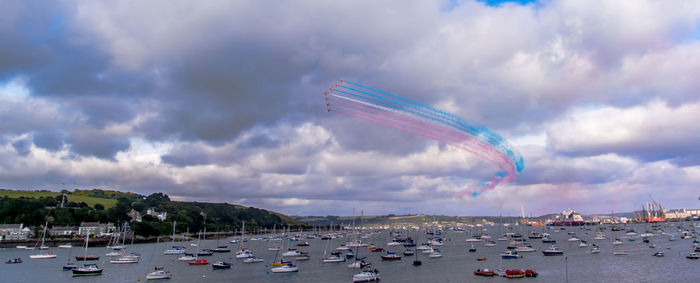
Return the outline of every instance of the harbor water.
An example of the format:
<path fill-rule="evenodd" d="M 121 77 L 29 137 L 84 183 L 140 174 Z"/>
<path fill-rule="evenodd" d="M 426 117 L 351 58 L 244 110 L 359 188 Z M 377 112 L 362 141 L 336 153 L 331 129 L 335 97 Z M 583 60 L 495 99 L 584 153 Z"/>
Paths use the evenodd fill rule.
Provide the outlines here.
<path fill-rule="evenodd" d="M 700 261 L 687 259 L 686 255 L 693 250 L 693 239 L 680 239 L 676 224 L 667 224 L 663 227 L 666 234 L 657 233 L 645 244 L 639 235 L 627 236 L 625 231 L 614 232 L 607 226 L 605 240 L 593 240 L 597 230 L 594 226 L 568 227 L 560 231 L 538 227 L 514 226 L 493 226 L 475 227 L 465 231 L 444 230 L 440 236 L 444 239 L 443 246 L 434 246 L 442 252 L 442 258 L 431 258 L 417 250 L 422 266 L 412 266 L 415 256 L 404 257 L 397 261 L 381 261 L 380 254 L 372 252 L 366 247 L 357 248 L 357 253 L 378 270 L 382 282 L 503 282 L 508 279 L 501 277 L 480 277 L 473 274 L 476 269 L 531 269 L 540 274 L 537 278 L 513 279 L 526 282 L 608 282 L 700 282 Z M 129 282 L 146 281 L 145 274 L 153 270 L 156 265 L 172 272 L 172 279 L 151 282 L 352 282 L 352 274 L 357 271 L 347 267 L 353 260 L 337 263 L 321 263 L 325 251 L 328 255 L 343 243 L 353 240 L 355 236 L 349 234 L 333 240 L 305 239 L 311 246 L 297 247 L 295 242 L 286 239 L 274 241 L 252 240 L 238 244 L 228 243 L 232 239 L 208 240 L 200 242 L 200 249 L 214 248 L 218 245 L 228 245 L 232 252 L 215 254 L 199 259 L 206 259 L 211 263 L 203 266 L 190 266 L 186 262 L 178 261 L 176 255 L 164 255 L 163 251 L 172 247 L 172 243 L 128 245 L 127 252 L 136 252 L 142 255 L 140 262 L 135 264 L 110 264 L 105 247 L 90 247 L 87 253 L 101 256 L 97 263 L 105 269 L 101 276 L 73 277 L 71 272 L 61 270 L 70 256 L 83 255 L 84 248 L 76 246 L 69 250 L 52 247 L 51 251 L 59 256 L 54 259 L 30 259 L 29 255 L 38 254 L 39 250 L 26 250 L 10 248 L 0 251 L 2 262 L 19 257 L 25 262 L 18 264 L 0 264 L 1 282 Z M 300 271 L 293 273 L 270 273 L 271 263 L 289 248 L 297 248 L 312 255 L 308 261 L 294 261 Z M 514 259 L 501 259 L 500 254 L 506 250 L 507 241 L 497 241 L 505 232 L 518 233 L 538 251 L 518 253 L 524 258 Z M 406 249 L 402 246 L 386 246 L 391 240 L 388 230 L 364 230 L 362 234 L 376 231 L 362 241 L 401 254 Z M 563 256 L 543 256 L 542 251 L 551 245 L 538 239 L 527 239 L 532 231 L 550 234 L 564 254 Z M 235 258 L 235 253 L 242 245 L 266 262 L 246 264 Z M 483 229 L 480 233 L 490 235 L 497 244 L 494 248 L 483 246 L 486 240 L 479 242 L 466 242 L 473 232 Z M 575 232 L 577 236 L 590 244 L 595 243 L 601 248 L 598 254 L 590 253 L 591 247 L 579 247 L 579 242 L 569 242 L 569 232 Z M 413 237 L 419 245 L 430 237 L 424 231 L 405 230 L 401 235 Z M 210 264 L 221 260 L 233 263 L 230 269 L 214 270 Z M 196 247 L 190 246 L 190 242 L 177 242 L 176 245 L 186 246 L 189 252 L 195 252 Z M 266 250 L 274 244 L 284 247 L 278 253 Z M 645 225 L 637 224 L 634 229 L 640 233 L 644 233 Z M 658 251 L 665 252 L 664 258 L 651 256 Z M 623 241 L 621 245 L 611 244 L 616 237 Z M 612 255 L 623 250 L 628 255 Z M 467 251 L 472 245 L 476 248 L 476 252 Z M 670 240 L 673 233 L 678 240 Z M 478 262 L 477 258 L 487 258 Z"/>

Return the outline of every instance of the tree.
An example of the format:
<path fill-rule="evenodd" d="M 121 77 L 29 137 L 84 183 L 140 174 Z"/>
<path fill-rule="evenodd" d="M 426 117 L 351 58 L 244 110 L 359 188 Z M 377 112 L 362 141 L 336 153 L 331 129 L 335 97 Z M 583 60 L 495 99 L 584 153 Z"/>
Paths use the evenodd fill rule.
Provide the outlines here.
<path fill-rule="evenodd" d="M 96 210 L 100 210 L 101 211 L 105 209 L 104 205 L 100 204 L 101 203 L 97 203 L 94 205 L 94 209 Z"/>

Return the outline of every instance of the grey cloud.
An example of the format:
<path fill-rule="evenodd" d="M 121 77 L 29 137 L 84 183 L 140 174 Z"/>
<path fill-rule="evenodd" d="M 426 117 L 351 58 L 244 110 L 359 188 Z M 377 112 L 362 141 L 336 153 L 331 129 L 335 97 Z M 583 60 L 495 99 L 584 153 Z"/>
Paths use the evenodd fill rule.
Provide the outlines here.
<path fill-rule="evenodd" d="M 63 146 L 65 142 L 66 137 L 66 133 L 58 130 L 48 130 L 46 131 L 42 131 L 34 132 L 32 135 L 35 146 L 51 151 L 56 151 L 60 150 Z"/>
<path fill-rule="evenodd" d="M 21 156 L 25 156 L 29 154 L 30 152 L 32 143 L 30 139 L 24 138 L 13 143 L 12 145 L 15 150 Z"/>
<path fill-rule="evenodd" d="M 92 156 L 105 159 L 113 159 L 117 152 L 129 149 L 129 144 L 128 140 L 122 137 L 111 135 L 92 130 L 74 131 L 67 139 L 67 141 L 70 145 L 71 151 L 77 154 L 85 156 Z"/>

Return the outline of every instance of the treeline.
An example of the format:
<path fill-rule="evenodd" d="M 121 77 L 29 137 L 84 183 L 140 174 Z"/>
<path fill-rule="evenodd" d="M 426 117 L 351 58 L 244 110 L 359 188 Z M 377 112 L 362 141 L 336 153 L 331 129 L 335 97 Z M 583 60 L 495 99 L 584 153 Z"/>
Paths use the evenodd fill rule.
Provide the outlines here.
<path fill-rule="evenodd" d="M 137 194 L 102 194 L 96 190 L 92 190 L 89 194 L 82 190 L 80 194 L 96 197 L 117 197 L 117 205 L 106 210 L 102 204 L 95 204 L 92 208 L 85 203 L 69 202 L 60 207 L 62 196 L 33 198 L 12 198 L 5 196 L 0 199 L 0 223 L 4 224 L 15 223 L 22 223 L 26 226 L 40 226 L 49 220 L 49 228 L 55 226 L 78 226 L 83 222 L 98 222 L 105 223 L 110 222 L 118 225 L 127 221 L 136 235 L 147 237 L 161 235 L 170 235 L 172 231 L 172 221 L 176 221 L 176 233 L 183 233 L 188 230 L 192 233 L 203 230 L 206 225 L 206 230 L 211 232 L 222 231 L 232 231 L 240 229 L 244 220 L 247 231 L 254 231 L 259 229 L 289 226 L 293 228 L 305 227 L 307 225 L 283 215 L 252 207 L 246 207 L 227 204 L 171 201 L 168 196 L 162 193 L 155 193 L 145 197 Z M 159 212 L 167 212 L 167 219 L 161 223 L 156 217 L 145 214 L 149 208 Z M 132 209 L 140 213 L 142 217 L 142 222 L 133 221 L 128 214 Z"/>

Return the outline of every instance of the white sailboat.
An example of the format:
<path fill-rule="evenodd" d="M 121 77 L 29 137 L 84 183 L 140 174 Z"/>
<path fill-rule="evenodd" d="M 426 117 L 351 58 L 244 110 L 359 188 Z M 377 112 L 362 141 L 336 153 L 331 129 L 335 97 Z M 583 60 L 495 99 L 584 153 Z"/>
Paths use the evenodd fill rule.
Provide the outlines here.
<path fill-rule="evenodd" d="M 172 275 L 169 271 L 163 269 L 165 268 L 160 268 L 156 266 L 152 272 L 148 272 L 146 275 L 146 279 L 148 280 L 169 279 L 173 276 Z M 159 240 L 159 236 L 157 239 L 156 249 L 155 247 L 154 251 L 153 256 L 156 257 L 156 251 L 158 250 Z"/>
<path fill-rule="evenodd" d="M 169 255 L 177 255 L 185 253 L 185 249 L 178 247 L 175 246 L 175 231 L 176 223 L 177 222 L 173 221 L 173 225 L 172 242 L 173 246 L 172 249 L 166 249 L 168 250 L 164 251 L 164 254 Z"/>
<path fill-rule="evenodd" d="M 31 255 L 30 256 L 31 259 L 49 259 L 56 258 L 57 256 L 49 251 L 43 251 L 39 253 L 41 254 Z M 48 249 L 48 247 L 44 245 L 45 238 L 48 222 L 49 221 L 47 221 L 44 227 L 43 232 L 40 249 L 44 250 Z"/>
<path fill-rule="evenodd" d="M 377 281 L 380 279 L 378 275 L 379 271 L 376 269 L 372 269 L 371 264 L 367 263 L 367 265 L 363 268 L 361 272 L 356 274 L 353 274 L 352 278 L 353 282 L 366 282 Z M 360 267 L 364 261 L 361 260 L 364 258 L 359 258 L 359 246 L 356 250 L 355 263 L 356 265 L 360 259 Z M 362 227 L 362 220 L 363 212 L 361 212 L 360 223 L 360 227 Z M 355 266 L 351 264 L 350 268 L 355 268 Z M 353 218 L 354 216 L 354 210 L 353 212 Z M 358 241 L 361 242 L 361 240 Z"/>

